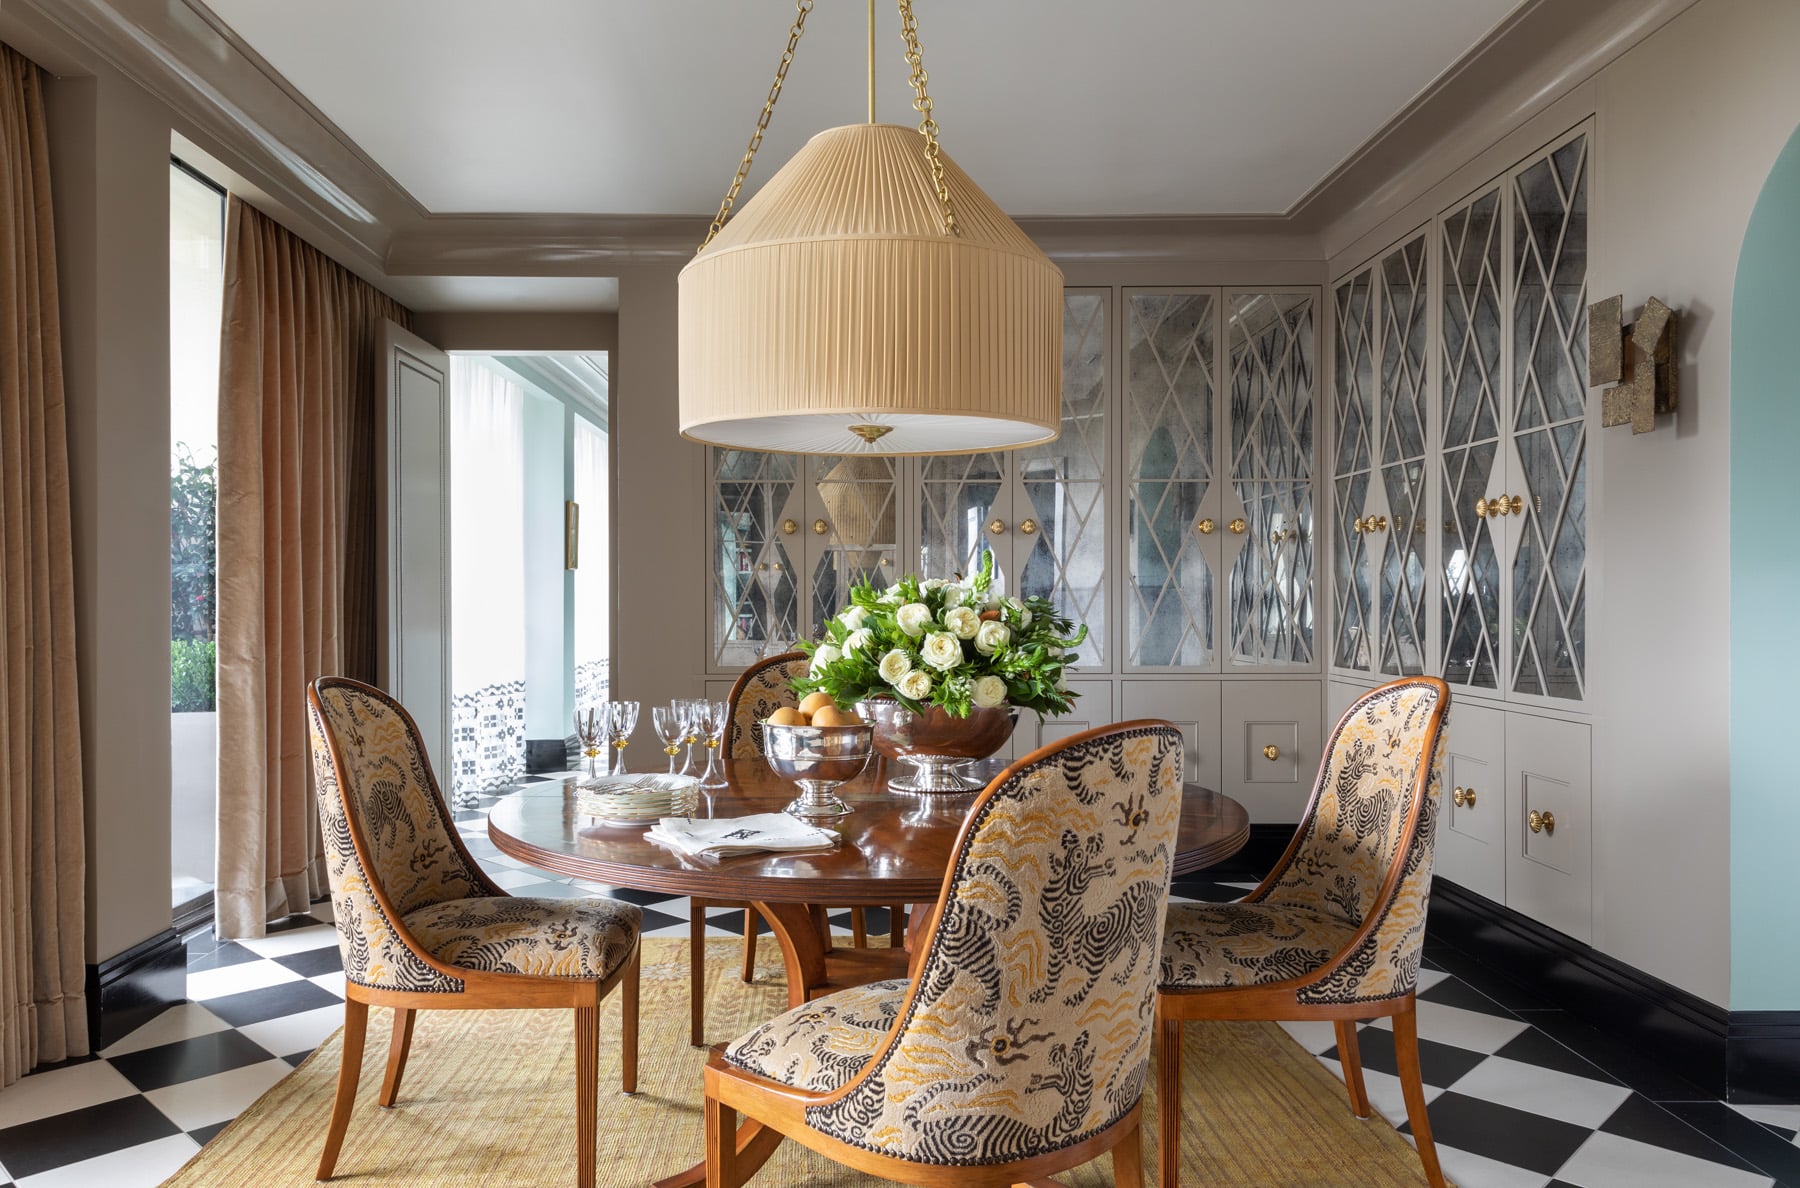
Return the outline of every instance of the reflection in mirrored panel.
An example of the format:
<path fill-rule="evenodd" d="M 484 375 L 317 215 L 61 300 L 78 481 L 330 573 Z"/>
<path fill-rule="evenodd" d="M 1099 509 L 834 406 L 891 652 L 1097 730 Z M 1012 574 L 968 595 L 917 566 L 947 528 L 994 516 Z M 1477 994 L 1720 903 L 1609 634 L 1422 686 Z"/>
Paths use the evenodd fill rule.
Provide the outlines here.
<path fill-rule="evenodd" d="M 1214 572 L 1206 552 L 1209 537 L 1199 530 L 1213 476 L 1213 419 L 1216 303 L 1211 294 L 1132 293 L 1128 296 L 1124 407 L 1128 493 L 1126 656 L 1131 667 L 1211 667 L 1214 663 Z"/>
<path fill-rule="evenodd" d="M 865 581 L 881 589 L 895 581 L 897 498 L 894 457 L 875 455 L 817 456 L 807 461 L 810 476 L 825 514 L 805 526 L 817 553 L 811 575 L 811 625 L 815 631 L 847 605 L 849 588 Z"/>
<path fill-rule="evenodd" d="M 1016 593 L 1046 597 L 1070 620 L 1088 625 L 1091 634 L 1078 650 L 1080 668 L 1104 667 L 1107 620 L 1105 569 L 1108 349 L 1109 340 L 1108 294 L 1065 294 L 1062 424 L 1057 440 L 1018 452 L 1021 483 L 1029 505 L 1016 511 L 1019 532 L 1031 541 Z"/>
<path fill-rule="evenodd" d="M 921 492 L 919 576 L 950 578 L 972 574 L 979 568 L 981 552 L 991 546 L 989 526 L 1002 492 L 1005 456 L 996 452 L 975 454 L 930 456 L 920 459 Z M 998 590 L 1008 589 L 1016 580 L 997 559 L 995 584 Z"/>
<path fill-rule="evenodd" d="M 1227 618 L 1230 662 L 1241 665 L 1310 665 L 1313 660 L 1314 611 L 1312 597 L 1314 507 L 1313 502 L 1315 301 L 1309 293 L 1231 293 L 1227 305 L 1229 475 L 1248 525 L 1229 577 Z"/>
<path fill-rule="evenodd" d="M 1499 689 L 1501 569 L 1494 534 L 1496 525 L 1476 513 L 1476 502 L 1501 491 L 1490 487 L 1499 453 L 1499 396 L 1502 391 L 1503 341 L 1500 284 L 1503 251 L 1499 188 L 1482 193 L 1443 219 L 1440 261 L 1442 455 L 1441 474 L 1443 529 L 1441 548 L 1443 674 L 1448 681 L 1480 689 Z"/>
<path fill-rule="evenodd" d="M 1585 673 L 1585 471 L 1587 192 L 1586 136 L 1577 136 L 1514 173 L 1512 368 L 1514 447 L 1523 469 L 1525 503 L 1512 572 L 1514 691 L 1571 700 L 1582 698 Z"/>
<path fill-rule="evenodd" d="M 1380 585 L 1382 615 L 1381 672 L 1393 676 L 1419 675 L 1425 671 L 1426 615 L 1426 488 L 1424 459 L 1383 467 L 1382 478 L 1388 509 L 1388 530 L 1380 534 L 1382 555 Z"/>
<path fill-rule="evenodd" d="M 751 664 L 772 647 L 779 650 L 799 636 L 797 587 L 793 559 L 778 526 L 795 513 L 798 458 L 789 455 L 711 448 L 714 501 L 711 511 L 713 603 L 711 637 L 714 659 L 720 666 L 733 667 Z"/>
<path fill-rule="evenodd" d="M 1382 476 L 1389 526 L 1381 535 L 1381 672 L 1391 676 L 1418 675 L 1426 670 L 1426 536 L 1429 507 L 1425 475 L 1429 293 L 1426 272 L 1426 239 L 1422 233 L 1385 256 L 1381 264 L 1381 329 L 1380 408 Z"/>
<path fill-rule="evenodd" d="M 1336 528 L 1333 545 L 1333 585 L 1337 625 L 1332 662 L 1336 667 L 1369 670 L 1372 666 L 1372 614 L 1371 587 L 1366 561 L 1367 538 L 1358 529 L 1369 489 L 1374 419 L 1374 336 L 1373 268 L 1369 268 L 1342 283 L 1334 290 L 1334 388 L 1335 426 L 1334 471 Z"/>

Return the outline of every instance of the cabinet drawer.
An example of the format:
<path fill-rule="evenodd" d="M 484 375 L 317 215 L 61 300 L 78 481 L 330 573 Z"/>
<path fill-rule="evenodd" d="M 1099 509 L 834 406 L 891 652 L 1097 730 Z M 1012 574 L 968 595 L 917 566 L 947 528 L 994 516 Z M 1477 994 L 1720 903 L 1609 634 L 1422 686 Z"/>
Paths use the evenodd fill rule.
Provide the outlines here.
<path fill-rule="evenodd" d="M 1436 839 L 1435 873 L 1496 901 L 1506 901 L 1505 803 L 1506 715 L 1502 710 L 1452 702 L 1445 752 L 1444 786 Z M 1464 803 L 1456 803 L 1459 793 Z"/>
<path fill-rule="evenodd" d="M 1586 943 L 1592 931 L 1591 734 L 1589 726 L 1513 713 L 1506 722 L 1506 904 Z M 1540 829 L 1530 828 L 1533 813 L 1539 814 Z"/>
<path fill-rule="evenodd" d="M 1214 790 L 1221 788 L 1220 681 L 1198 679 L 1174 681 L 1126 680 L 1122 684 L 1122 719 L 1158 718 L 1170 721 L 1183 732 L 1186 757 L 1185 779 Z"/>
<path fill-rule="evenodd" d="M 1223 791 L 1244 804 L 1253 823 L 1294 823 L 1299 820 L 1317 773 L 1321 755 L 1322 690 L 1318 681 L 1227 682 L 1223 690 L 1221 719 L 1224 768 Z"/>

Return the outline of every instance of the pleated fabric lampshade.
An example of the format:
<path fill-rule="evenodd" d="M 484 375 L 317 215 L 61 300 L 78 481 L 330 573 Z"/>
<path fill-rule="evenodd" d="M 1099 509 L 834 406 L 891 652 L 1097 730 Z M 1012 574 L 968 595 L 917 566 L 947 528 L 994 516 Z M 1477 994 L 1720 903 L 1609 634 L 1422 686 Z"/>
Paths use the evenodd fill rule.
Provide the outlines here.
<path fill-rule="evenodd" d="M 1060 429 L 1062 273 L 949 157 L 941 158 L 959 234 L 947 234 L 921 135 L 912 128 L 872 123 L 825 129 L 787 162 L 682 271 L 679 283 L 680 426 L 685 437 L 722 446 L 803 453 L 957 453 L 1018 447 L 1053 439 Z"/>

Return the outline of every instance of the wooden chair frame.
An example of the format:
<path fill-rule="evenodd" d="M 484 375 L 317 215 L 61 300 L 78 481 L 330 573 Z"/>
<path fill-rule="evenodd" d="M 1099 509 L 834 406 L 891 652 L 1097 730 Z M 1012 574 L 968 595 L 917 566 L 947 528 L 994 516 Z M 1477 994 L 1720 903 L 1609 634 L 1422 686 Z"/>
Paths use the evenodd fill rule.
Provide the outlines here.
<path fill-rule="evenodd" d="M 748 901 L 691 898 L 689 925 L 690 955 L 690 1045 L 697 1047 L 704 1046 L 704 989 L 706 908 L 712 907 L 744 910 L 744 932 L 741 979 L 744 983 L 753 983 L 760 915 Z M 735 681 L 728 698 L 729 715 L 735 717 L 736 709 L 750 681 L 764 669 L 806 658 L 801 651 L 791 651 L 761 660 L 744 670 Z M 857 906 L 850 908 L 854 948 L 867 948 L 867 925 L 865 908 Z M 905 941 L 905 911 L 901 906 L 890 907 L 890 946 L 899 948 Z M 735 760 L 728 754 L 722 757 L 727 767 Z"/>
<path fill-rule="evenodd" d="M 1410 677 L 1375 688 L 1356 699 L 1339 720 L 1339 728 L 1370 699 L 1399 687 L 1424 685 L 1435 689 L 1438 698 L 1424 728 L 1424 745 L 1409 802 L 1408 823 L 1379 890 L 1361 926 L 1336 954 L 1309 973 L 1270 984 L 1183 989 L 1159 987 L 1157 994 L 1159 1188 L 1179 1188 L 1182 1023 L 1192 1020 L 1332 1021 L 1335 1026 L 1338 1050 L 1354 1115 L 1365 1120 L 1370 1114 L 1355 1024 L 1391 1016 L 1399 1074 L 1408 1117 L 1427 1179 L 1434 1188 L 1446 1188 L 1432 1137 L 1420 1069 L 1415 994 L 1355 1003 L 1301 1002 L 1300 993 L 1325 981 L 1378 929 L 1398 890 L 1422 819 L 1436 750 L 1450 701 L 1448 685 L 1432 677 Z M 1320 804 L 1333 751 L 1327 749 L 1299 828 L 1270 874 L 1238 903 L 1255 903 L 1271 892 L 1296 855 Z"/>
<path fill-rule="evenodd" d="M 417 1010 L 537 1009 L 568 1007 L 574 1009 L 576 1057 L 577 1171 L 580 1188 L 593 1188 L 596 1171 L 599 1005 L 615 987 L 620 987 L 622 1015 L 622 1090 L 627 1094 L 637 1091 L 640 941 L 635 941 L 627 960 L 606 979 L 557 978 L 464 969 L 434 957 L 409 931 L 383 885 L 371 873 L 374 869 L 359 813 L 347 802 L 344 813 L 357 858 L 368 878 L 368 887 L 399 941 L 430 969 L 464 984 L 461 992 L 410 991 L 369 987 L 347 980 L 342 1058 L 332 1112 L 316 1179 L 332 1178 L 358 1088 L 370 1006 L 389 1007 L 394 1011 L 387 1066 L 377 1103 L 385 1109 L 394 1106 L 405 1069 Z M 335 730 L 319 696 L 321 689 L 350 688 L 379 700 L 398 713 L 420 755 L 429 794 L 435 798 L 446 823 L 453 820 L 410 712 L 381 690 L 349 678 L 321 677 L 308 686 L 308 700 L 324 729 L 324 741 L 337 775 L 340 796 L 348 784 Z M 507 897 L 472 858 L 454 827 L 446 829 L 452 845 L 489 895 Z"/>
<path fill-rule="evenodd" d="M 918 972 L 934 945 L 947 899 L 953 892 L 961 863 L 952 861 L 936 901 L 917 928 L 909 975 L 913 979 L 897 1012 L 896 1022 L 859 1074 L 829 1092 L 808 1091 L 760 1076 L 725 1060 L 726 1044 L 713 1047 L 705 1070 L 706 1188 L 739 1188 L 767 1159 L 786 1136 L 842 1164 L 863 1172 L 929 1188 L 994 1188 L 1056 1184 L 1047 1178 L 1110 1152 L 1117 1188 L 1142 1188 L 1142 1127 L 1141 1100 L 1107 1128 L 1074 1145 L 1028 1159 L 989 1165 L 942 1165 L 917 1162 L 848 1144 L 807 1125 L 806 1109 L 831 1104 L 855 1092 L 880 1065 L 903 1031 L 919 989 Z M 983 808 L 1018 772 L 1060 750 L 1112 733 L 1168 723 L 1137 720 L 1088 730 L 1032 751 L 1000 772 L 971 805 L 953 852 L 961 854 Z M 749 1121 L 739 1129 L 740 1112 Z"/>

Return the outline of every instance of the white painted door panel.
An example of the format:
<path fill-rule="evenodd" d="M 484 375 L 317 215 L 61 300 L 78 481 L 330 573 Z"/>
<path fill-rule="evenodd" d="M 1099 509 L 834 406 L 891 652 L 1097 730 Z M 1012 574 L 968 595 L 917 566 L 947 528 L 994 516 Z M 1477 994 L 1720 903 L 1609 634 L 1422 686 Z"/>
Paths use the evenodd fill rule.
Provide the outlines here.
<path fill-rule="evenodd" d="M 1181 730 L 1184 738 L 1186 780 L 1207 788 L 1219 790 L 1223 771 L 1220 738 L 1221 683 L 1217 681 L 1196 679 L 1180 681 L 1126 680 L 1122 684 L 1121 719 L 1158 718 L 1169 720 Z"/>
<path fill-rule="evenodd" d="M 1322 749 L 1321 702 L 1317 681 L 1244 681 L 1224 684 L 1221 718 L 1223 772 L 1222 791 L 1244 804 L 1253 823 L 1297 823 L 1318 772 Z"/>
<path fill-rule="evenodd" d="M 1506 900 L 1506 809 L 1505 798 L 1506 714 L 1498 709 L 1452 701 L 1446 746 L 1443 802 L 1439 820 L 1436 849 L 1436 874 L 1500 903 Z M 1463 804 L 1456 804 L 1456 793 L 1461 792 Z"/>
<path fill-rule="evenodd" d="M 1587 725 L 1514 713 L 1507 716 L 1505 746 L 1507 776 L 1507 847 L 1506 904 L 1585 943 L 1592 935 L 1591 728 Z M 1532 812 L 1540 814 L 1540 830 L 1529 828 Z M 1553 825 L 1544 815 L 1553 814 Z"/>

